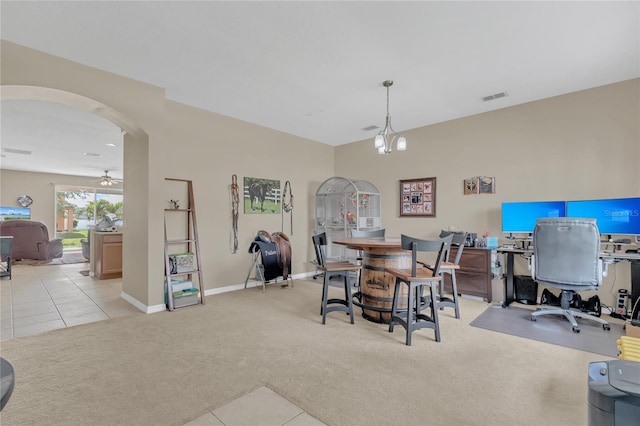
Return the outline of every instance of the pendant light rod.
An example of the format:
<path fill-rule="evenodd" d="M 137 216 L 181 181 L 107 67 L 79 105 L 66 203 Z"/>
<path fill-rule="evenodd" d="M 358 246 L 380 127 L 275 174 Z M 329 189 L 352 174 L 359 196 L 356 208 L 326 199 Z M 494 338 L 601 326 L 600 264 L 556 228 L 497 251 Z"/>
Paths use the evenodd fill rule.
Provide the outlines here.
<path fill-rule="evenodd" d="M 396 142 L 396 150 L 401 151 L 406 150 L 406 138 L 397 134 L 393 129 L 391 123 L 391 119 L 389 111 L 389 89 L 393 84 L 393 80 L 385 80 L 382 84 L 387 90 L 387 105 L 385 125 L 384 129 L 380 131 L 374 140 L 374 146 L 380 154 L 391 154 L 393 143 Z"/>

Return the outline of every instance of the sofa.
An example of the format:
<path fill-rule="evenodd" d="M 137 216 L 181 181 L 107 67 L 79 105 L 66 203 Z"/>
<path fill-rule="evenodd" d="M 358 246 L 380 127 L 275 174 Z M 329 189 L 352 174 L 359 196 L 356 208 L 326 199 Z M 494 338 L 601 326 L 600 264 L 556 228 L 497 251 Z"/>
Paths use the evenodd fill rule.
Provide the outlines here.
<path fill-rule="evenodd" d="M 0 236 L 13 236 L 12 259 L 15 260 L 27 259 L 34 260 L 49 260 L 62 257 L 63 253 L 63 247 L 62 240 L 58 238 L 50 240 L 47 226 L 42 222 L 26 220 L 11 220 L 0 222 Z"/>

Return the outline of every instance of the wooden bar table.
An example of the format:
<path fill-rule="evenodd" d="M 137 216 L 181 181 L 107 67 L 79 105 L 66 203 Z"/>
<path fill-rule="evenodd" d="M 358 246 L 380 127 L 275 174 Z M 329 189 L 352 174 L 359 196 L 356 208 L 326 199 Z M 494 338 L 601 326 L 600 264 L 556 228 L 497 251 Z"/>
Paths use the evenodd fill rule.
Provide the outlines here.
<path fill-rule="evenodd" d="M 362 267 L 360 285 L 360 292 L 355 294 L 353 303 L 363 309 L 363 317 L 368 320 L 380 323 L 389 323 L 395 285 L 395 276 L 385 273 L 385 268 L 407 269 L 411 267 L 411 252 L 401 249 L 401 238 L 380 237 L 382 238 L 348 238 L 332 239 L 333 243 L 362 252 Z M 400 289 L 400 293 L 405 295 L 398 300 L 406 300 L 406 289 L 405 285 Z M 398 306 L 402 307 L 402 303 Z"/>

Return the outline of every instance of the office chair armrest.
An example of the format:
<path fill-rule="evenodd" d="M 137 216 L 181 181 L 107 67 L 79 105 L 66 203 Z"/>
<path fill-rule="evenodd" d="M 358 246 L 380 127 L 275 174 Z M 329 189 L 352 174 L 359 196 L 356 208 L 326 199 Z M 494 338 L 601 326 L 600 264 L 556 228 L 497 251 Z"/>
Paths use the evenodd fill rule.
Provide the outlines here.
<path fill-rule="evenodd" d="M 601 258 L 598 263 L 599 275 L 599 283 L 597 284 L 601 285 L 603 277 L 607 277 L 608 275 L 608 265 L 613 262 L 609 261 L 605 261 Z"/>
<path fill-rule="evenodd" d="M 535 282 L 536 277 L 535 276 L 535 257 L 536 256 L 532 255 L 528 258 L 528 268 L 531 272 L 532 281 L 533 279 Z"/>

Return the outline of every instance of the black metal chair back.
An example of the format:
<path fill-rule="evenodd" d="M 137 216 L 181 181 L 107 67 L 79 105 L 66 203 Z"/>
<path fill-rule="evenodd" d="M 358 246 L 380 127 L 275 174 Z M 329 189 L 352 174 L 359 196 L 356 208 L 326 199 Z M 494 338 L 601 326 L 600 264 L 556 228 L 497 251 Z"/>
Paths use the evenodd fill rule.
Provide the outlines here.
<path fill-rule="evenodd" d="M 411 237 L 405 235 L 401 235 L 401 246 L 403 250 L 412 250 L 412 255 L 411 274 L 415 277 L 418 269 L 423 267 L 423 265 L 418 263 L 417 258 L 419 252 L 428 252 L 437 253 L 435 262 L 429 268 L 433 273 L 434 276 L 439 275 L 441 264 L 450 245 L 452 240 L 452 236 L 448 236 L 440 239 L 432 240 L 428 240 Z"/>
<path fill-rule="evenodd" d="M 327 244 L 327 237 L 325 232 L 312 236 L 312 241 L 313 241 L 316 258 L 317 264 L 322 267 L 326 267 L 325 249 Z"/>

